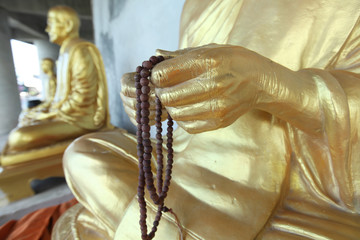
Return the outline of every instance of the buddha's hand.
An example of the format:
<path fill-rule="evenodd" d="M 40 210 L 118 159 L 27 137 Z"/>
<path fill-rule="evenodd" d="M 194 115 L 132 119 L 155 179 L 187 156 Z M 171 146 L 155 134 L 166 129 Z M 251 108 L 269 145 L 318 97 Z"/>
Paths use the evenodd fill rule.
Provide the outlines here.
<path fill-rule="evenodd" d="M 131 121 L 134 125 L 137 125 L 136 118 L 136 102 L 137 104 L 136 96 L 135 79 L 134 81 L 135 72 L 131 72 L 133 73 L 127 73 L 122 76 L 121 83 L 121 90 L 120 95 L 123 102 L 125 112 L 127 113 Z M 156 111 L 155 102 L 155 94 L 154 87 L 150 82 L 150 89 L 151 89 L 149 94 L 150 98 L 149 100 L 150 104 L 150 125 L 156 124 L 155 123 L 155 109 Z M 164 121 L 167 117 L 167 113 L 164 107 L 163 109 L 162 114 L 162 118 Z"/>
<path fill-rule="evenodd" d="M 257 101 L 257 97 L 262 88 L 260 85 L 266 84 L 269 72 L 272 72 L 272 67 L 273 63 L 268 59 L 256 53 L 244 48 L 236 46 L 211 44 L 202 47 L 171 52 L 159 50 L 157 53 L 166 57 L 171 56 L 172 58 L 162 62 L 155 66 L 152 72 L 151 80 L 155 87 L 155 92 L 174 120 L 183 128 L 190 133 L 196 133 L 225 127 L 231 124 L 243 114 L 253 108 Z"/>

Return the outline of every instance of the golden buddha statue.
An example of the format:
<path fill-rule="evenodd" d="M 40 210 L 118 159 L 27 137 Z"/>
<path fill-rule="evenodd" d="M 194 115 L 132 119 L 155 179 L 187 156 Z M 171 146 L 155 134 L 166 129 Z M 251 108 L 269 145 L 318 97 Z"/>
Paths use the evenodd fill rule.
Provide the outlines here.
<path fill-rule="evenodd" d="M 50 41 L 61 46 L 57 66 L 57 85 L 55 94 L 52 100 L 48 105 L 29 110 L 24 116 L 20 116 L 20 123 L 9 135 L 7 143 L 0 157 L 0 190 L 5 193 L 3 202 L 14 201 L 34 194 L 29 183 L 34 179 L 44 179 L 48 177 L 63 176 L 62 161 L 63 152 L 74 139 L 86 133 L 103 130 L 111 127 L 109 120 L 106 77 L 101 56 L 95 45 L 79 37 L 80 20 L 76 12 L 71 8 L 64 6 L 57 6 L 49 9 L 46 30 L 49 35 Z"/>
<path fill-rule="evenodd" d="M 110 126 L 109 120 L 106 79 L 101 56 L 95 45 L 80 38 L 79 33 L 80 21 L 76 12 L 71 8 L 64 6 L 56 6 L 49 10 L 48 15 L 46 31 L 49 35 L 50 41 L 61 46 L 59 56 L 57 70 L 57 85 L 55 94 L 50 104 L 44 108 L 38 108 L 28 114 L 21 120 L 20 125 L 11 132 L 1 158 L 2 165 L 7 165 L 30 160 L 39 156 L 38 154 L 34 154 L 34 150 L 42 149 L 44 151 L 41 155 L 51 154 L 54 150 L 47 147 L 64 141 L 68 141 L 84 134 Z"/>
<path fill-rule="evenodd" d="M 47 75 L 47 82 L 45 90 L 46 96 L 45 98 L 47 102 L 51 103 L 55 95 L 56 89 L 56 75 L 54 71 L 55 64 L 53 60 L 50 58 L 44 58 L 41 63 L 41 68 L 43 72 Z"/>
<path fill-rule="evenodd" d="M 50 58 L 43 58 L 41 64 L 41 68 L 45 75 L 46 75 L 46 79 L 47 81 L 45 87 L 45 96 L 44 101 L 40 104 L 34 107 L 23 110 L 19 117 L 19 121 L 18 126 L 24 126 L 29 125 L 39 112 L 48 112 L 55 95 L 56 89 L 56 75 L 54 71 L 55 64 L 53 60 Z"/>
<path fill-rule="evenodd" d="M 176 213 L 182 228 L 183 239 L 270 239 L 274 240 L 285 239 L 334 239 L 339 240 L 360 239 L 360 118 L 360 101 L 358 95 L 360 88 L 360 34 L 359 1 L 325 1 L 209 0 L 187 0 L 183 9 L 180 33 L 180 50 L 175 52 L 157 51 L 168 59 L 153 68 L 151 78 L 155 92 L 179 127 L 174 133 L 174 163 L 171 185 L 165 204 Z M 113 132 L 86 135 L 71 144 L 64 155 L 65 174 L 70 187 L 80 203 L 67 211 L 57 223 L 53 233 L 52 239 L 142 239 L 139 224 L 139 206 L 136 198 L 138 173 L 136 139 L 132 134 Z M 133 73 L 123 75 L 121 95 L 128 115 L 134 122 L 136 101 Z M 174 216 L 164 213 L 154 239 L 179 239 L 179 233 Z M 157 208 L 148 201 L 148 228 L 154 219 Z"/>

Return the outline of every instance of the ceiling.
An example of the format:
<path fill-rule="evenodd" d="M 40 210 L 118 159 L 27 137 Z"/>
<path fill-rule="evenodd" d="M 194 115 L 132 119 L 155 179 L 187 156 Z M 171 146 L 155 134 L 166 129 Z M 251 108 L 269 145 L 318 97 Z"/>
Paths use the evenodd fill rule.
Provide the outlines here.
<path fill-rule="evenodd" d="M 6 10 L 8 14 L 8 20 L 11 32 L 11 38 L 27 42 L 31 42 L 37 39 L 48 39 L 48 37 L 44 30 L 46 26 L 46 18 L 48 9 L 57 5 L 66 5 L 75 9 L 78 13 L 81 20 L 80 36 L 85 39 L 93 42 L 93 29 L 91 5 L 91 0 L 15 0 L 0 0 L 0 7 Z"/>

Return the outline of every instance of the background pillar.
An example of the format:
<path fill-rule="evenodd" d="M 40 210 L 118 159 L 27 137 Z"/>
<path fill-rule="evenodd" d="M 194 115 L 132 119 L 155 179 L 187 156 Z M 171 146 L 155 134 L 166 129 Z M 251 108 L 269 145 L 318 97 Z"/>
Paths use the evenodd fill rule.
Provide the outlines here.
<path fill-rule="evenodd" d="M 18 117 L 21 110 L 20 100 L 16 77 L 10 42 L 10 29 L 8 25 L 7 14 L 5 10 L 0 8 L 0 135 L 8 133 L 12 129 L 17 125 L 18 121 Z"/>

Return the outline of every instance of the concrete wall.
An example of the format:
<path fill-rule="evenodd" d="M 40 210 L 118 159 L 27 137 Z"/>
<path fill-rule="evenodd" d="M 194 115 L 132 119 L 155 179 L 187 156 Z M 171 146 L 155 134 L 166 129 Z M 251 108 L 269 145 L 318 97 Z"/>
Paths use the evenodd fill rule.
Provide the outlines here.
<path fill-rule="evenodd" d="M 109 100 L 111 121 L 115 126 L 124 128 L 131 132 L 135 132 L 135 126 L 131 124 L 130 120 L 124 111 L 119 94 L 121 87 L 120 81 L 123 74 L 127 72 L 133 72 L 137 66 L 154 54 L 156 49 L 176 50 L 178 46 L 180 15 L 185 0 L 92 0 L 95 42 L 103 56 L 108 81 L 109 93 Z"/>
<path fill-rule="evenodd" d="M 13 60 L 10 42 L 10 30 L 8 25 L 7 16 L 7 12 L 0 8 L 0 72 L 0 135 L 8 133 L 12 129 L 17 125 L 18 116 L 21 110 L 19 94 L 18 90 L 16 77 Z"/>

